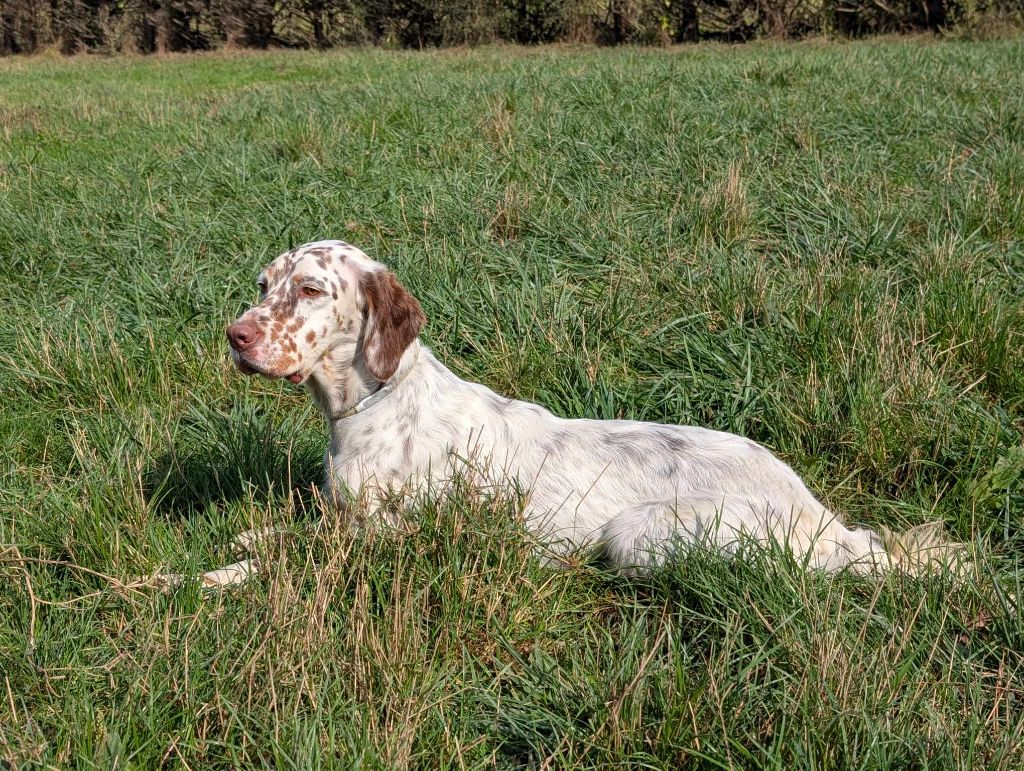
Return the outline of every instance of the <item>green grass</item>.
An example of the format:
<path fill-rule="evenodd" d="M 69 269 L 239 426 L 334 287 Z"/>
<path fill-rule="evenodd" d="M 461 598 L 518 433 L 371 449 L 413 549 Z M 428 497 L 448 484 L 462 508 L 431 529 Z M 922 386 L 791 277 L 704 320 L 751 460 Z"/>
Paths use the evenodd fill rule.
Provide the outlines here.
<path fill-rule="evenodd" d="M 1024 624 L 1019 613 L 1024 539 L 1024 39 L 980 43 L 907 41 L 643 50 L 507 49 L 409 54 L 372 51 L 0 62 L 0 759 L 15 766 L 237 768 L 690 766 L 767 768 L 1021 767 L 1024 748 Z M 310 531 L 326 433 L 307 400 L 291 385 L 242 378 L 231 370 L 222 329 L 254 296 L 257 270 L 287 246 L 322 237 L 344 237 L 393 266 L 430 316 L 425 339 L 457 373 L 565 415 L 691 423 L 743 433 L 774 448 L 833 509 L 855 524 L 901 528 L 936 519 L 979 550 L 969 579 L 888 577 L 883 582 L 808 574 L 778 555 L 749 554 L 732 561 L 695 553 L 649 581 L 625 582 L 590 564 L 550 573 L 513 523 L 516 501 L 459 489 L 443 504 L 425 502 L 403 531 L 355 535 L 334 519 Z M 294 522 L 295 535 L 270 549 L 270 575 L 205 602 L 194 587 L 166 596 L 122 590 L 119 582 L 163 568 L 199 572 L 227 561 L 219 546 L 244 527 Z"/>

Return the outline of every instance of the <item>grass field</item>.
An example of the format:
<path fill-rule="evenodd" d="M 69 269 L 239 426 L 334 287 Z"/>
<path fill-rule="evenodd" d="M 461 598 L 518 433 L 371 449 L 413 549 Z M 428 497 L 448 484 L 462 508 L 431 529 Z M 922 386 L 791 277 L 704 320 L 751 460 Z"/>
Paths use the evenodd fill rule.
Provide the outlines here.
<path fill-rule="evenodd" d="M 0 764 L 29 767 L 314 768 L 476 767 L 1019 768 L 1024 764 L 1024 622 L 1017 608 L 1024 566 L 1024 39 L 979 43 L 907 41 L 640 50 L 510 49 L 424 53 L 347 52 L 200 55 L 188 58 L 0 60 Z M 336 519 L 310 530 L 326 432 L 306 397 L 291 384 L 240 378 L 230 367 L 223 328 L 254 296 L 258 268 L 288 246 L 322 237 L 343 237 L 393 266 L 429 314 L 425 339 L 457 373 L 565 415 L 693 423 L 742 433 L 772 447 L 851 523 L 901 528 L 936 519 L 979 551 L 971 576 L 871 580 L 808 574 L 779 555 L 749 554 L 732 561 L 695 553 L 648 581 L 624 581 L 589 563 L 556 573 L 538 566 L 531 543 L 513 525 L 516 500 L 461 491 L 445 504 L 424 504 L 403 531 L 353 535 Z M 244 527 L 293 522 L 294 535 L 271 548 L 271 574 L 206 601 L 194 586 L 169 595 L 124 590 L 124 580 L 161 569 L 203 571 L 227 561 L 219 546 Z"/>

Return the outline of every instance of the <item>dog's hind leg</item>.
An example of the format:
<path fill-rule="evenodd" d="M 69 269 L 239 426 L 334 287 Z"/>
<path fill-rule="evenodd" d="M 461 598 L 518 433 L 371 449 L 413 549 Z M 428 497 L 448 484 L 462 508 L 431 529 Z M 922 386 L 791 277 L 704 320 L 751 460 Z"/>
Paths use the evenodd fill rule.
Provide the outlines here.
<path fill-rule="evenodd" d="M 806 507 L 784 514 L 773 508 L 765 501 L 746 496 L 710 491 L 688 492 L 671 502 L 647 502 L 622 510 L 601 528 L 598 539 L 606 559 L 615 567 L 634 573 L 646 572 L 662 564 L 675 553 L 694 547 L 734 553 L 742 541 L 764 545 L 777 545 L 790 550 L 796 559 L 807 563 L 807 567 L 835 571 L 857 559 L 865 559 L 874 553 L 875 541 L 860 535 L 869 531 L 848 531 L 824 506 Z M 847 541 L 850 535 L 857 555 L 849 555 Z"/>

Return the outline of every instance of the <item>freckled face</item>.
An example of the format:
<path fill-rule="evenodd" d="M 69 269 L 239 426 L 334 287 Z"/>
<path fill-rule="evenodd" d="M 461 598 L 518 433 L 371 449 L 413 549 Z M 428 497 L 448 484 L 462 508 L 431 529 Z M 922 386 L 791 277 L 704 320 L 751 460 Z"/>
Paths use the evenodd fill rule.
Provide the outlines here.
<path fill-rule="evenodd" d="M 272 378 L 285 378 L 296 384 L 305 381 L 313 367 L 329 349 L 357 330 L 360 315 L 356 302 L 354 272 L 346 262 L 345 255 L 330 247 L 299 248 L 278 256 L 261 274 L 258 280 L 261 297 L 259 304 L 247 310 L 227 331 L 236 367 L 245 374 L 260 374 Z"/>

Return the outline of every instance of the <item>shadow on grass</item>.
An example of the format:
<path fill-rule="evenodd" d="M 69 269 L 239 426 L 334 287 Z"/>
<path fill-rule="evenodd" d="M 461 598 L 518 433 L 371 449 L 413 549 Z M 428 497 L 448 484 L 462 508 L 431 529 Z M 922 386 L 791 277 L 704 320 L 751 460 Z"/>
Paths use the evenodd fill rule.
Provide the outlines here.
<path fill-rule="evenodd" d="M 239 501 L 251 501 L 257 504 L 291 502 L 300 507 L 311 507 L 314 487 L 322 481 L 322 453 L 327 440 L 322 429 L 313 430 L 308 411 L 290 415 L 280 407 L 238 403 L 225 410 L 212 406 L 191 406 L 169 433 L 169 442 L 164 452 L 156 454 L 143 473 L 143 489 L 153 511 L 169 518 L 185 518 L 210 508 Z"/>

